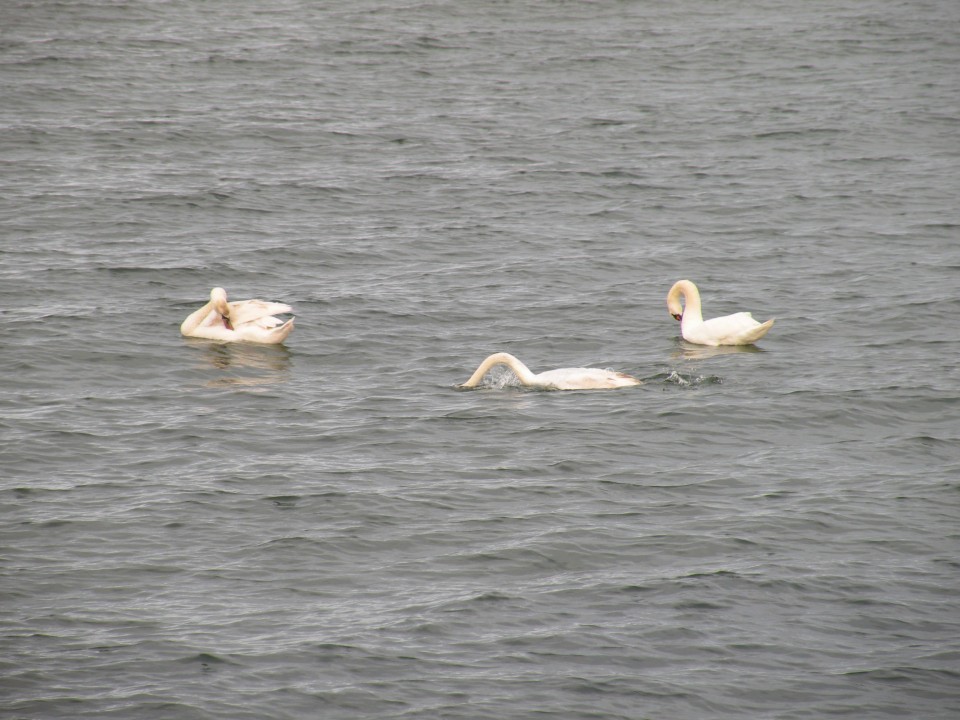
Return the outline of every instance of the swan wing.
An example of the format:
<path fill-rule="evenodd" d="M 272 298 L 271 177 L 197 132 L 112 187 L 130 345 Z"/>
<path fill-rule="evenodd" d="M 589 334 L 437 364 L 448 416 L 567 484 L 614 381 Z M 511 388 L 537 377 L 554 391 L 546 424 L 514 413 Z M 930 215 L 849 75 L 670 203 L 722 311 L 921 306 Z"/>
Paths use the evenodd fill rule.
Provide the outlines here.
<path fill-rule="evenodd" d="M 248 323 L 238 327 L 233 332 L 236 340 L 266 344 L 277 344 L 282 343 L 294 328 L 294 318 L 287 321 L 273 326 L 262 327 L 259 320 L 255 323 Z"/>
<path fill-rule="evenodd" d="M 249 323 L 254 323 L 268 317 L 278 314 L 292 313 L 292 308 L 288 305 L 282 303 L 268 302 L 256 299 L 229 303 L 230 309 L 230 320 L 235 327 Z M 283 321 L 275 320 L 274 324 L 267 327 L 278 325 Z"/>

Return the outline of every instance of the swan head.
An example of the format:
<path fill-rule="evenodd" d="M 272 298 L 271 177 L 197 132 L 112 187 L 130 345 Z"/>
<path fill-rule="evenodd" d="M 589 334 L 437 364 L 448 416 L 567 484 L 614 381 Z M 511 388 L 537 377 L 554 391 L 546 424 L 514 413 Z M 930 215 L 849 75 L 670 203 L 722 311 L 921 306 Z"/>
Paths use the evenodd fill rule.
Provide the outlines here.
<path fill-rule="evenodd" d="M 216 287 L 211 290 L 210 299 L 214 309 L 223 317 L 224 325 L 227 329 L 233 329 L 230 320 L 230 308 L 227 299 L 227 294 L 224 288 L 220 287 Z"/>
<path fill-rule="evenodd" d="M 695 285 L 690 280 L 678 280 L 671 288 L 666 298 L 668 311 L 672 317 L 678 321 L 682 320 L 684 312 L 684 308 L 681 304 L 680 300 L 682 296 L 685 302 L 699 304 L 699 295 Z"/>
<path fill-rule="evenodd" d="M 227 301 L 227 294 L 224 288 L 220 287 L 214 287 L 210 293 L 210 300 L 214 307 L 218 312 L 225 313 L 229 312 L 229 307 Z"/>
<path fill-rule="evenodd" d="M 667 300 L 668 311 L 673 318 L 678 321 L 682 321 L 683 309 L 679 299 L 680 295 L 679 291 L 675 293 L 672 289 L 668 295 Z"/>

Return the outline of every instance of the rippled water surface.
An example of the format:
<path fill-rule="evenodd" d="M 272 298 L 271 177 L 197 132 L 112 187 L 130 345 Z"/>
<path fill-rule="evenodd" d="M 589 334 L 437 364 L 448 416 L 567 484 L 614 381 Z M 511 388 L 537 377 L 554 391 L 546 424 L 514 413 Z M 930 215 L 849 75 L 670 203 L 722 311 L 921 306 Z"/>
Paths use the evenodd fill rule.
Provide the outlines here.
<path fill-rule="evenodd" d="M 960 180 L 960 6 L 951 2 L 515 2 L 10 1 L 0 11 L 0 593 L 2 716 L 14 718 L 628 718 L 956 718 L 960 712 L 960 483 Z M 254 296 L 292 304 L 297 328 L 284 346 L 226 345 L 180 337 L 178 325 L 219 284 L 237 299 Z M 699 284 L 707 317 L 746 310 L 777 324 L 756 347 L 712 349 L 685 344 L 663 298 L 678 278 Z M 498 370 L 476 391 L 456 389 L 494 351 L 513 352 L 535 371 L 582 365 L 628 371 L 645 384 L 617 391 L 531 392 Z"/>

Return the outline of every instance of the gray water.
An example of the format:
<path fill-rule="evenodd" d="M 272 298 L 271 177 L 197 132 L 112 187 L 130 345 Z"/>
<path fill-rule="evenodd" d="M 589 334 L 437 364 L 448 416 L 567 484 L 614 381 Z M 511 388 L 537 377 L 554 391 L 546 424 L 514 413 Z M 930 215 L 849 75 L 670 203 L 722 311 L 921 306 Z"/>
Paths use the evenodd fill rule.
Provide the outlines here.
<path fill-rule="evenodd" d="M 269 719 L 332 718 L 956 718 L 960 712 L 960 481 L 960 179 L 960 4 L 946 1 L 520 2 L 213 0 L 9 2 L 0 8 L 0 664 L 0 716 L 14 718 Z M 216 287 L 293 305 L 297 328 L 284 346 L 225 345 L 181 338 L 177 326 Z M 746 310 L 777 323 L 757 347 L 714 350 L 684 344 L 663 300 L 672 282 L 686 276 L 700 285 L 706 317 Z M 644 379 L 642 387 L 606 392 L 534 392 L 498 371 L 477 391 L 456 390 L 486 355 L 502 349 L 538 370 L 581 365 L 616 368 Z"/>

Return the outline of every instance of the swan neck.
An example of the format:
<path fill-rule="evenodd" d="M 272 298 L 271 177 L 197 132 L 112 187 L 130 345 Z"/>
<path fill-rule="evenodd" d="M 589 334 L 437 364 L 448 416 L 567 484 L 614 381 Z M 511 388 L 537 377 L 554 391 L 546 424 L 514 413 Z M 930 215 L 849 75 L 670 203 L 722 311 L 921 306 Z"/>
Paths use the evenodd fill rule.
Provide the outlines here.
<path fill-rule="evenodd" d="M 200 326 L 207 317 L 211 311 L 215 310 L 215 306 L 212 299 L 203 306 L 189 315 L 182 323 L 180 329 L 182 334 L 186 336 L 190 334 Z"/>
<path fill-rule="evenodd" d="M 682 321 L 685 322 L 689 319 L 692 322 L 702 322 L 702 313 L 701 298 L 698 289 L 694 283 L 688 280 L 682 280 L 677 282 L 674 286 L 676 293 L 683 296 L 684 302 L 682 317 Z"/>
<path fill-rule="evenodd" d="M 536 384 L 536 376 L 527 366 L 514 356 L 508 353 L 500 352 L 487 357 L 463 386 L 469 388 L 476 387 L 488 371 L 496 365 L 506 365 L 518 378 L 525 385 Z"/>

